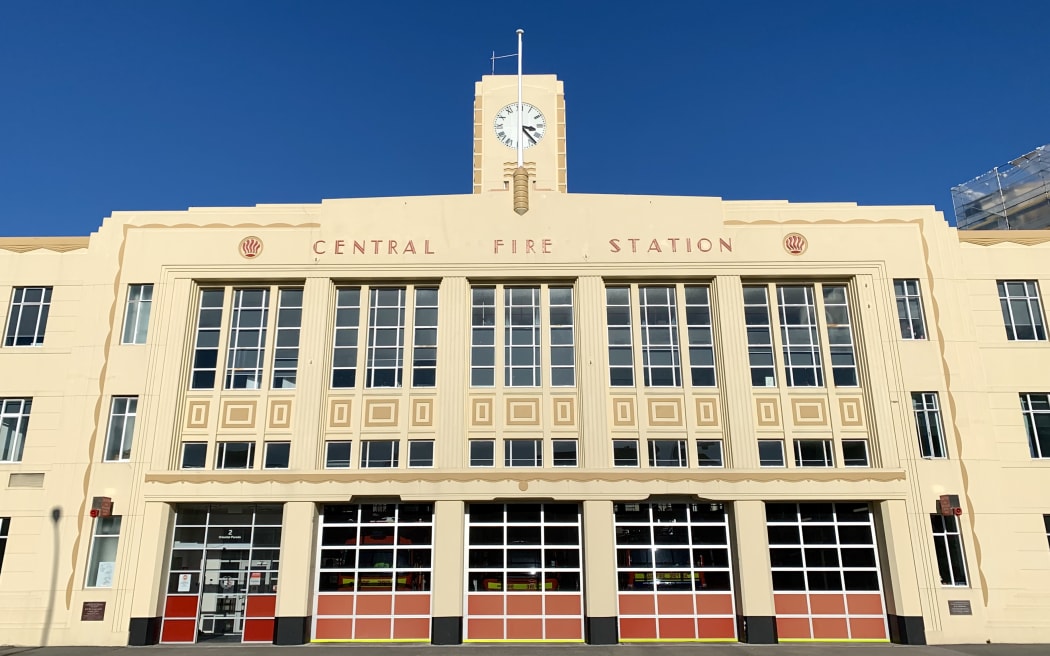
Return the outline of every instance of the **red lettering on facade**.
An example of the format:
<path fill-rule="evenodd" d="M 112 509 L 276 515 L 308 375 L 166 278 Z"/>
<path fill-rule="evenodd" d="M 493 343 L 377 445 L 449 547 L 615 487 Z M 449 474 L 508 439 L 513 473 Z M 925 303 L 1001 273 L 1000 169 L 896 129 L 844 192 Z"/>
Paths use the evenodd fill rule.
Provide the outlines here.
<path fill-rule="evenodd" d="M 652 239 L 647 252 L 662 252 L 658 242 L 656 239 Z"/>
<path fill-rule="evenodd" d="M 712 243 L 709 239 L 705 238 L 700 238 L 697 243 L 698 250 L 702 252 L 709 252 L 712 248 Z"/>
<path fill-rule="evenodd" d="M 326 244 L 326 240 L 319 240 L 313 243 L 313 252 L 316 254 L 325 254 L 327 250 L 319 250 L 319 248 Z"/>
<path fill-rule="evenodd" d="M 366 242 L 364 241 L 359 242 L 355 240 L 353 244 L 353 252 L 363 254 L 365 253 L 365 246 Z"/>
<path fill-rule="evenodd" d="M 397 240 L 388 240 L 388 247 L 387 254 L 397 254 Z"/>
<path fill-rule="evenodd" d="M 609 239 L 610 248 L 610 252 L 616 253 L 620 251 L 620 239 Z"/>
<path fill-rule="evenodd" d="M 416 254 L 416 250 L 413 241 L 409 240 L 405 246 L 403 253 L 406 254 Z"/>
<path fill-rule="evenodd" d="M 552 239 L 542 239 L 542 252 L 545 254 L 550 254 L 552 251 Z"/>
<path fill-rule="evenodd" d="M 525 242 L 525 253 L 535 253 L 535 245 L 533 239 L 527 239 Z"/>
<path fill-rule="evenodd" d="M 732 243 L 731 239 L 719 238 L 720 248 L 720 252 L 732 252 Z"/>
<path fill-rule="evenodd" d="M 335 240 L 335 248 L 334 250 L 335 254 L 343 254 L 343 248 L 345 245 L 345 240 Z"/>

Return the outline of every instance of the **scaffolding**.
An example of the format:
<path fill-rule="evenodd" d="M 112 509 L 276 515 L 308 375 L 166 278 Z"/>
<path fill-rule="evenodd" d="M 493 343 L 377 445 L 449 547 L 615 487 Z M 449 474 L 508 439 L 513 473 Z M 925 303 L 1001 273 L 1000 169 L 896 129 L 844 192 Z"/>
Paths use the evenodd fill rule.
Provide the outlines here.
<path fill-rule="evenodd" d="M 1001 167 L 996 167 L 966 183 L 954 186 L 951 190 L 958 229 L 975 230 L 991 230 L 1050 229 L 1050 145 L 1043 145 Z"/>

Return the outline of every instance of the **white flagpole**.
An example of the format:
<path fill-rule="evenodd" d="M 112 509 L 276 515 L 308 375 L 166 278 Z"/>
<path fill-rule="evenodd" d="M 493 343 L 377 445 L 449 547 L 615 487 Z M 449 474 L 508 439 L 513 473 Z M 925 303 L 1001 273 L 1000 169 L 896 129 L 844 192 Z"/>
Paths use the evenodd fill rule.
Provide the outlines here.
<path fill-rule="evenodd" d="M 522 95 L 522 38 L 524 30 L 519 28 L 516 32 L 518 36 L 518 61 L 517 84 L 518 99 L 517 108 L 517 120 L 518 126 L 516 135 L 517 151 L 517 167 L 523 167 L 523 129 L 522 114 L 523 110 Z"/>

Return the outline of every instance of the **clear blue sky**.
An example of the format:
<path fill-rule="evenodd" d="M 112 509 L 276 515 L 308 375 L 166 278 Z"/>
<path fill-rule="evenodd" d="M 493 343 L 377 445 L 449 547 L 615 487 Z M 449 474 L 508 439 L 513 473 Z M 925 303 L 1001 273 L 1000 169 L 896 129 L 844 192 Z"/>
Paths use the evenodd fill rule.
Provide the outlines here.
<path fill-rule="evenodd" d="M 0 4 L 0 236 L 89 234 L 113 211 L 320 201 L 324 198 L 470 193 L 473 82 L 490 71 L 490 55 L 514 52 L 516 27 L 525 29 L 525 73 L 556 73 L 566 84 L 569 181 L 570 192 L 720 196 L 724 198 L 934 205 L 951 217 L 950 187 L 1050 141 L 1050 72 L 1047 49 L 1050 2 L 945 0 L 710 2 L 527 2 L 107 1 L 3 0 Z M 504 60 L 496 72 L 513 73 L 513 60 Z"/>

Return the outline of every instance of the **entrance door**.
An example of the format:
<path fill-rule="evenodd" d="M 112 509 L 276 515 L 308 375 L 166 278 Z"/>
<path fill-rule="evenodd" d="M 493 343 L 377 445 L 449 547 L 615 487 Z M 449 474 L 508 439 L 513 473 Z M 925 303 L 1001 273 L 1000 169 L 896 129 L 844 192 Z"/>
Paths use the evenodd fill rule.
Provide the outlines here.
<path fill-rule="evenodd" d="M 272 642 L 273 637 L 282 514 L 282 506 L 275 504 L 187 504 L 177 507 L 161 636 L 162 643 L 189 643 L 206 640 L 244 642 Z"/>

